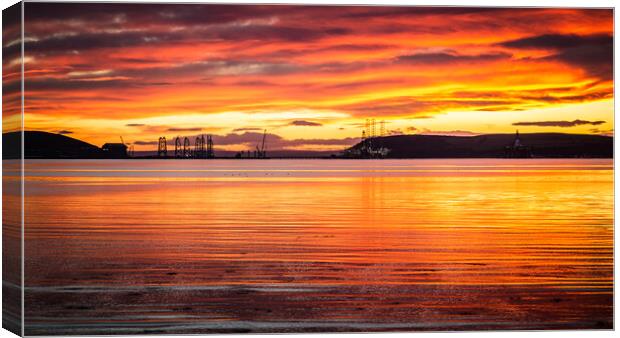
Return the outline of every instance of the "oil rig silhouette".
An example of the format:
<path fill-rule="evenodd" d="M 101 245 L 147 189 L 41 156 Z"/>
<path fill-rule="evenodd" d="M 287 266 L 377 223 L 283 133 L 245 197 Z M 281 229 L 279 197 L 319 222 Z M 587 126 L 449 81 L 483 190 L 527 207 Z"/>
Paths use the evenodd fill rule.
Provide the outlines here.
<path fill-rule="evenodd" d="M 186 137 L 178 136 L 174 138 L 174 153 L 169 155 L 167 140 L 165 136 L 159 137 L 158 142 L 157 158 L 192 159 L 214 159 L 215 157 L 213 137 L 212 135 L 200 135 L 195 137 L 194 146 L 191 145 L 190 138 Z M 253 151 L 249 150 L 240 152 L 236 154 L 235 158 L 252 158 L 267 159 L 266 141 L 266 131 L 265 129 L 261 141 L 256 146 L 256 150 Z"/>
<path fill-rule="evenodd" d="M 519 132 L 517 129 L 515 136 L 513 144 L 509 145 L 504 148 L 505 156 L 503 157 L 510 158 L 532 158 L 533 156 L 532 147 L 523 144 L 520 138 Z"/>
<path fill-rule="evenodd" d="M 385 158 L 389 151 L 389 149 L 381 145 L 380 138 L 387 136 L 385 125 L 385 121 L 380 121 L 378 127 L 375 119 L 366 119 L 362 132 L 361 141 L 358 147 L 353 147 L 345 150 L 344 156 L 349 158 L 370 159 Z"/>
<path fill-rule="evenodd" d="M 212 135 L 207 135 L 206 140 L 204 135 L 200 135 L 195 138 L 194 146 L 192 150 L 189 137 L 183 137 L 183 141 L 179 135 L 175 139 L 174 158 L 197 159 L 210 159 L 215 158 L 213 147 Z M 167 141 L 165 137 L 159 137 L 157 157 L 164 158 L 168 158 Z"/>

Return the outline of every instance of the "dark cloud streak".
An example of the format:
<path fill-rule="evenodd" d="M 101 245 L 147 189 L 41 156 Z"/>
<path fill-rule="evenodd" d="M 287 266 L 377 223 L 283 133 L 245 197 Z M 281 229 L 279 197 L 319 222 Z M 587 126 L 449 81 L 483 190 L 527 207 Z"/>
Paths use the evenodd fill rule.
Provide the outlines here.
<path fill-rule="evenodd" d="M 584 69 L 589 75 L 605 80 L 611 80 L 613 75 L 613 36 L 605 34 L 584 35 L 568 34 L 546 34 L 507 41 L 499 44 L 500 46 L 517 49 L 533 49 L 552 50 L 557 54 L 533 60 L 552 61 L 558 61 Z"/>
<path fill-rule="evenodd" d="M 322 126 L 322 124 L 320 123 L 310 121 L 300 120 L 296 120 L 291 122 L 287 125 L 296 126 Z"/>
<path fill-rule="evenodd" d="M 551 127 L 572 127 L 582 125 L 600 125 L 606 122 L 604 121 L 593 121 L 581 120 L 577 119 L 572 121 L 546 121 L 524 122 L 517 122 L 512 124 L 515 126 L 530 126 Z"/>
<path fill-rule="evenodd" d="M 480 62 L 501 60 L 505 60 L 511 58 L 511 54 L 499 52 L 495 53 L 489 53 L 474 55 L 464 55 L 456 53 L 442 52 L 437 53 L 419 53 L 399 56 L 396 60 L 399 62 L 414 63 L 419 63 L 434 64 L 445 63 L 468 62 Z"/>
<path fill-rule="evenodd" d="M 204 128 L 197 127 L 193 127 L 191 128 L 168 128 L 167 131 L 170 132 L 196 132 L 204 130 L 202 129 Z"/>

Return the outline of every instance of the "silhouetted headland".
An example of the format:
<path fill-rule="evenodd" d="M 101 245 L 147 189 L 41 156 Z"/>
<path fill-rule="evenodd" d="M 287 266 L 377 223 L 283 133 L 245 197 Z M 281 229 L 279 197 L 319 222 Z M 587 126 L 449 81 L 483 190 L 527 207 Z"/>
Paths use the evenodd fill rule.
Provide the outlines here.
<path fill-rule="evenodd" d="M 24 131 L 24 157 L 30 159 L 42 158 L 57 159 L 66 158 L 77 159 L 104 158 L 104 154 L 101 148 L 83 141 L 79 140 L 59 134 L 37 131 Z M 21 132 L 11 132 L 9 133 L 3 133 L 2 139 L 3 145 L 3 159 L 17 159 L 21 157 Z"/>
<path fill-rule="evenodd" d="M 594 135 L 554 133 L 530 133 L 517 135 L 519 142 L 515 147 L 515 134 L 490 134 L 475 136 L 407 135 L 388 136 L 371 138 L 357 144 L 345 151 L 345 157 L 357 158 L 370 141 L 372 151 L 377 152 L 376 157 L 387 158 L 490 158 L 521 157 L 554 158 L 613 158 L 613 137 Z M 521 150 L 527 147 L 527 156 L 514 156 L 515 149 Z"/>
<path fill-rule="evenodd" d="M 515 142 L 515 134 L 488 134 L 470 137 L 427 135 L 406 135 L 375 137 L 371 139 L 373 147 L 385 150 L 384 158 L 506 158 L 506 148 Z M 529 134 L 520 134 L 520 141 L 531 149 L 532 156 L 539 158 L 613 158 L 613 137 L 593 135 L 554 133 L 531 133 Z M 105 146 L 101 148 L 83 141 L 63 135 L 38 131 L 24 131 L 25 154 L 25 159 L 96 159 L 127 158 L 124 152 L 109 153 L 105 151 Z M 20 147 L 21 139 L 21 132 L 3 133 L 3 159 L 18 159 L 21 155 Z M 341 153 L 335 152 L 330 156 L 324 152 L 317 152 L 317 158 L 357 158 L 350 153 L 363 147 L 365 143 L 361 142 Z M 135 158 L 158 158 L 153 156 L 134 157 Z M 305 154 L 305 158 L 312 157 Z M 112 147 L 107 143 L 107 148 Z"/>

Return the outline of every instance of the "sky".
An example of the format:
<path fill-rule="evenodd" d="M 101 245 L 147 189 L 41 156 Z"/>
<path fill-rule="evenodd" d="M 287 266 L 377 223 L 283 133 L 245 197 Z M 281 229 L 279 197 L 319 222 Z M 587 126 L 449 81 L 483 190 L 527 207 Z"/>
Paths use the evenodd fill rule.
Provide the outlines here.
<path fill-rule="evenodd" d="M 86 4 L 25 3 L 25 129 L 60 133 L 98 145 L 123 139 L 138 151 L 156 150 L 158 138 L 165 135 L 170 145 L 176 136 L 213 135 L 216 150 L 253 150 L 266 129 L 268 149 L 305 150 L 340 150 L 359 141 L 366 119 L 384 121 L 385 135 L 418 134 L 470 135 L 500 133 L 556 132 L 613 135 L 613 11 L 608 9 L 581 9 L 422 7 L 243 5 Z M 10 26 L 3 31 L 4 65 L 4 132 L 19 111 L 19 83 L 19 40 L 10 39 Z"/>

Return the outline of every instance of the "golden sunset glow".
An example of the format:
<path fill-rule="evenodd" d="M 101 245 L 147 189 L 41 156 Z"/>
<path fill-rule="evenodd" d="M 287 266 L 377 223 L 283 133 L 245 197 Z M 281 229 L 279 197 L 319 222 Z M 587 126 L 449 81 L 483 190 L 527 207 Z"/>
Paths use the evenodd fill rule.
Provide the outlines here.
<path fill-rule="evenodd" d="M 154 150 L 161 135 L 170 141 L 177 135 L 213 134 L 216 150 L 252 150 L 265 128 L 268 132 L 270 149 L 338 150 L 358 142 L 365 118 L 384 120 L 388 134 L 445 134 L 462 135 L 522 132 L 558 132 L 613 135 L 612 10 L 596 9 L 483 8 L 193 5 L 71 4 L 25 3 L 25 129 L 61 133 L 98 145 L 118 141 L 120 135 L 140 151 Z M 19 42 L 5 41 L 4 46 L 15 61 L 5 65 L 5 126 L 19 114 Z"/>

